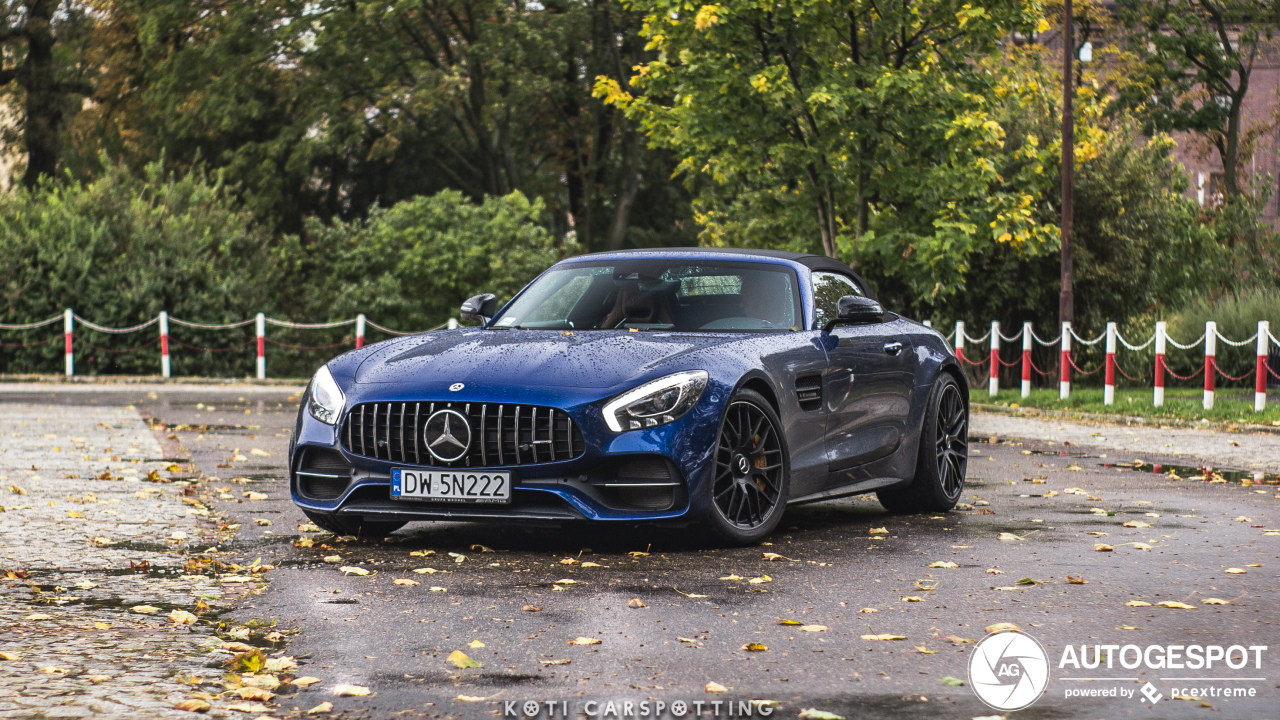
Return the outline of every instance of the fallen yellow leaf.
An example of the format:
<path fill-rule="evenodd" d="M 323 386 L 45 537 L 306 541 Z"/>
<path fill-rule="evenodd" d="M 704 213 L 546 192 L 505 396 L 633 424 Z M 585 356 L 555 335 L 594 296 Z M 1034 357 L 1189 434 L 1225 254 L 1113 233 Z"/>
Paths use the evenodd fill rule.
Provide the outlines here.
<path fill-rule="evenodd" d="M 1152 607 L 1151 603 L 1139 600 L 1132 600 L 1125 603 L 1126 606 L 1135 607 Z"/>
<path fill-rule="evenodd" d="M 168 618 L 171 621 L 177 624 L 193 624 L 198 620 L 197 616 L 187 611 L 176 609 L 169 613 Z"/>
<path fill-rule="evenodd" d="M 405 586 L 415 586 L 420 584 L 420 582 L 405 578 L 394 579 L 393 583 L 396 585 Z"/>
<path fill-rule="evenodd" d="M 366 576 L 371 574 L 370 571 L 363 568 L 351 566 L 344 566 L 339 569 L 345 574 L 354 574 L 358 576 Z"/>
<path fill-rule="evenodd" d="M 708 681 L 704 687 L 705 691 L 709 693 L 723 693 L 727 692 L 726 686 L 725 686 L 713 681 Z"/>
<path fill-rule="evenodd" d="M 818 624 L 814 624 L 812 625 L 804 625 L 797 628 L 801 631 L 806 632 L 822 632 L 828 630 L 827 626 Z"/>
<path fill-rule="evenodd" d="M 363 697 L 368 696 L 372 693 L 368 687 L 350 684 L 339 684 L 333 688 L 333 695 L 341 697 Z"/>
<path fill-rule="evenodd" d="M 1247 571 L 1241 568 L 1230 567 L 1232 568 L 1226 568 L 1225 572 L 1229 574 L 1245 574 Z"/>
<path fill-rule="evenodd" d="M 447 661 L 458 668 L 476 668 L 483 667 L 482 664 L 474 660 L 459 650 L 455 650 L 447 657 Z"/>
<path fill-rule="evenodd" d="M 1195 606 L 1185 603 L 1177 601 L 1162 601 L 1156 604 L 1163 607 L 1175 609 L 1195 609 Z"/>
<path fill-rule="evenodd" d="M 907 636 L 890 634 L 866 634 L 861 636 L 861 640 L 872 641 L 894 641 L 907 639 Z"/>
<path fill-rule="evenodd" d="M 953 569 L 960 567 L 957 563 L 946 561 L 938 561 L 928 564 L 929 568 Z"/>
<path fill-rule="evenodd" d="M 321 682 L 321 679 L 313 676 L 304 676 L 293 679 L 291 684 L 306 687 Z"/>
<path fill-rule="evenodd" d="M 756 642 L 752 643 L 744 644 L 741 649 L 750 652 L 761 652 L 768 651 L 767 647 L 761 643 Z"/>
<path fill-rule="evenodd" d="M 1014 623 L 1006 622 L 1002 622 L 987 626 L 984 628 L 985 632 L 990 633 L 1006 631 L 1022 632 L 1022 629 Z"/>
<path fill-rule="evenodd" d="M 1201 601 L 1203 605 L 1226 605 L 1230 604 L 1229 601 L 1217 598 L 1207 598 Z"/>
<path fill-rule="evenodd" d="M 603 642 L 599 639 L 582 636 L 577 637 L 577 638 L 567 641 L 567 644 L 582 646 L 597 645 Z"/>

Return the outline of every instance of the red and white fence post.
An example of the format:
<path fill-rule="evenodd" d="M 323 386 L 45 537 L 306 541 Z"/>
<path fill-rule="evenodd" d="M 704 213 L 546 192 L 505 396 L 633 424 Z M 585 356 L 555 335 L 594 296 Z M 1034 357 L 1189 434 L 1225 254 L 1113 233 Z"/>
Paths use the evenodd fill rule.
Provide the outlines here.
<path fill-rule="evenodd" d="M 169 333 L 168 316 L 167 311 L 161 311 L 159 315 L 159 319 L 158 323 L 159 327 L 161 352 L 161 369 L 163 378 L 169 378 L 171 375 L 169 345 Z"/>
<path fill-rule="evenodd" d="M 1104 405 L 1110 405 L 1114 404 L 1116 360 L 1115 362 L 1117 328 L 1115 322 L 1108 322 L 1106 328 L 1106 345 L 1104 391 Z"/>
<path fill-rule="evenodd" d="M 1207 320 L 1205 328 L 1205 351 L 1203 408 L 1207 410 L 1214 408 L 1214 387 L 1216 344 L 1217 335 L 1216 330 L 1216 322 Z"/>
<path fill-rule="evenodd" d="M 1166 338 L 1166 322 L 1156 322 L 1154 346 L 1155 350 L 1154 385 L 1153 405 L 1161 408 L 1164 404 Z"/>
<path fill-rule="evenodd" d="M 366 317 L 363 313 L 357 315 L 355 333 L 355 347 L 358 349 L 362 347 L 364 343 L 366 326 Z"/>
<path fill-rule="evenodd" d="M 999 353 L 1000 341 L 999 321 L 992 321 L 990 332 L 990 361 L 989 384 L 989 396 L 994 397 L 998 394 L 999 384 L 998 374 L 1000 365 Z"/>
<path fill-rule="evenodd" d="M 65 358 L 65 376 L 74 376 L 73 341 L 73 334 L 74 322 L 73 311 L 69 308 L 64 311 Z"/>
<path fill-rule="evenodd" d="M 258 380 L 265 379 L 265 316 L 263 312 L 256 315 L 256 334 L 257 344 L 256 375 Z"/>
<path fill-rule="evenodd" d="M 1066 400 L 1069 396 L 1071 379 L 1070 371 L 1071 333 L 1071 323 L 1065 320 L 1062 324 L 1061 344 L 1060 399 Z"/>
<path fill-rule="evenodd" d="M 1029 322 L 1024 322 L 1023 326 L 1022 341 L 1022 361 L 1021 384 L 1021 397 L 1025 398 L 1029 397 L 1031 386 L 1031 360 L 1032 344 L 1033 340 L 1032 335 L 1032 324 Z"/>
<path fill-rule="evenodd" d="M 1268 367 L 1267 363 L 1269 347 L 1269 321 L 1259 321 L 1258 325 L 1257 350 L 1257 360 L 1255 374 L 1255 412 L 1261 412 L 1265 410 L 1267 398 L 1266 396 Z"/>
<path fill-rule="evenodd" d="M 964 329 L 964 321 L 956 321 L 956 337 L 954 345 L 957 358 L 961 360 L 962 366 L 964 361 L 964 342 L 965 338 Z"/>

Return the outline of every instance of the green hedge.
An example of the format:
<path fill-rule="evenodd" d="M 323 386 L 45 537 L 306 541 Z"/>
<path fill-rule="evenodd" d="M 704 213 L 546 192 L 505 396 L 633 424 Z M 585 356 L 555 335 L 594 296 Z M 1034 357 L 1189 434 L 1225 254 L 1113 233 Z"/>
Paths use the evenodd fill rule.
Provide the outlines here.
<path fill-rule="evenodd" d="M 375 209 L 365 220 L 327 225 L 313 220 L 301 236 L 271 237 L 234 199 L 218 178 L 196 172 L 183 176 L 166 175 L 157 163 L 138 176 L 116 166 L 91 183 L 44 184 L 34 190 L 18 189 L 0 198 L 1 323 L 18 324 L 51 317 L 69 307 L 93 323 L 111 327 L 133 326 L 156 317 L 162 309 L 179 318 L 206 323 L 223 323 L 251 318 L 256 313 L 301 322 L 343 320 L 362 312 L 375 322 L 397 330 L 422 330 L 445 322 L 467 296 L 488 291 L 507 299 L 540 271 L 574 249 L 571 243 L 557 243 L 543 224 L 544 206 L 517 193 L 472 204 L 454 190 L 407 200 L 392 207 Z M 254 326 L 227 330 L 201 330 L 170 323 L 173 375 L 248 376 L 254 372 Z M 76 374 L 159 374 L 158 330 L 154 325 L 137 333 L 114 335 L 94 331 L 78 324 L 75 345 Z M 268 327 L 268 376 L 305 377 L 328 358 L 354 345 L 354 326 L 319 331 Z M 0 373 L 60 373 L 63 367 L 62 323 L 33 330 L 0 332 Z M 369 342 L 389 337 L 369 327 Z"/>

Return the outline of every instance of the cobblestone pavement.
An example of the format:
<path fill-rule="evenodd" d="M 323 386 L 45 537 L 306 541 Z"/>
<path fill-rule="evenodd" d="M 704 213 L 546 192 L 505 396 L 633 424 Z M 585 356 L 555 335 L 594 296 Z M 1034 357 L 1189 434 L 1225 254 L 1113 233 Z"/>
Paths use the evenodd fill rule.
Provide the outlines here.
<path fill-rule="evenodd" d="M 1280 472 L 1280 434 L 1227 432 L 1207 429 L 1131 426 L 1050 418 L 1020 417 L 997 413 L 974 412 L 971 431 L 976 435 L 996 435 L 1114 449 L 1130 453 L 1157 453 L 1186 458 L 1184 462 L 1200 461 L 1271 473 Z"/>
<path fill-rule="evenodd" d="M 206 683 L 219 680 L 233 654 L 213 630 L 217 615 L 229 607 L 228 589 L 256 587 L 258 578 L 229 569 L 216 579 L 211 571 L 217 553 L 199 553 L 220 541 L 216 519 L 206 504 L 208 497 L 183 460 L 171 458 L 134 408 L 0 404 L 4 442 L 0 450 L 0 669 L 0 718 L 141 717 L 196 716 L 175 708 L 180 702 L 213 703 L 213 717 L 233 714 L 217 708 L 235 703 L 212 696 L 221 689 Z M 248 640 L 245 628 L 231 631 Z"/>

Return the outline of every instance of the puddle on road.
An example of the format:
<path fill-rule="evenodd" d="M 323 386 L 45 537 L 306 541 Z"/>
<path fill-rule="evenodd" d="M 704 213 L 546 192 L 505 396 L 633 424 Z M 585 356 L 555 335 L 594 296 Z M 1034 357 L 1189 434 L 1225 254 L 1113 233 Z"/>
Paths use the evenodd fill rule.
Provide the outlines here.
<path fill-rule="evenodd" d="M 1103 463 L 1102 467 L 1126 469 L 1168 476 L 1170 479 L 1194 481 L 1209 483 L 1236 483 L 1245 486 L 1273 486 L 1280 485 L 1280 475 L 1254 471 L 1226 468 L 1217 468 L 1210 466 L 1197 466 L 1161 463 L 1149 463 L 1139 460 L 1126 463 Z"/>

